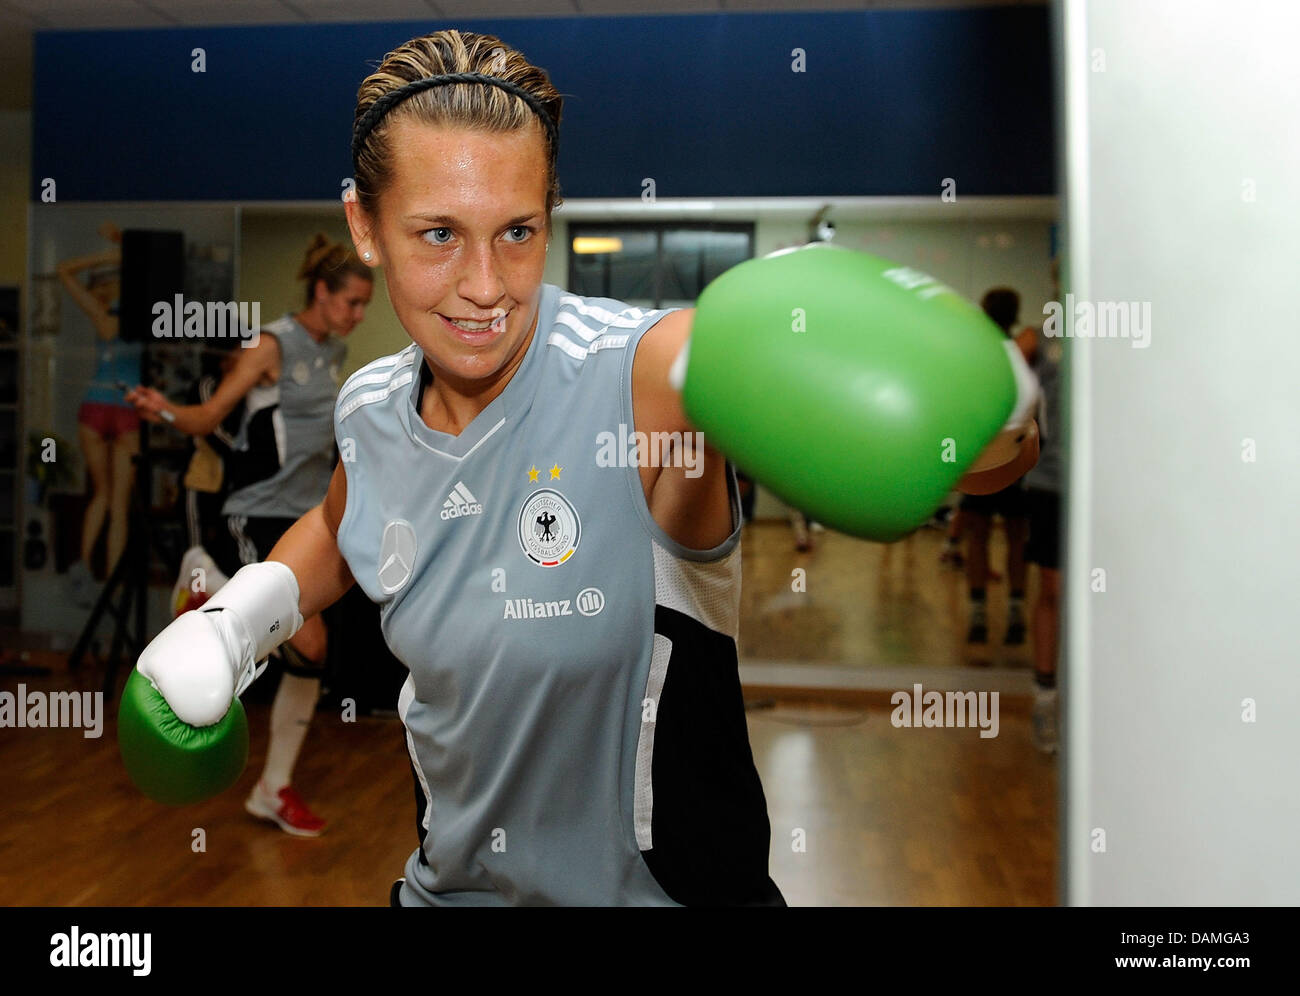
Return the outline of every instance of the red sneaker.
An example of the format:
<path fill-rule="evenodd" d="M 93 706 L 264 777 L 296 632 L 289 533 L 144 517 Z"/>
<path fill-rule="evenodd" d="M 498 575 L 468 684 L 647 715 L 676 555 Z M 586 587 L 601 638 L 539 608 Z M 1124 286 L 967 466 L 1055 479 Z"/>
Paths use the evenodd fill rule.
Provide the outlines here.
<path fill-rule="evenodd" d="M 211 597 L 206 593 L 194 593 L 184 588 L 174 606 L 174 615 L 177 616 L 200 607 Z"/>
<path fill-rule="evenodd" d="M 310 837 L 319 836 L 325 827 L 325 821 L 312 812 L 307 805 L 291 786 L 283 787 L 274 798 L 266 792 L 259 781 L 246 801 L 245 808 L 253 816 L 275 823 L 285 832 L 295 836 Z"/>
<path fill-rule="evenodd" d="M 202 546 L 193 546 L 183 556 L 177 580 L 172 590 L 171 599 L 173 617 L 177 617 L 185 612 L 198 608 L 220 589 L 228 579 Z M 194 592 L 194 580 L 203 578 L 202 591 Z"/>

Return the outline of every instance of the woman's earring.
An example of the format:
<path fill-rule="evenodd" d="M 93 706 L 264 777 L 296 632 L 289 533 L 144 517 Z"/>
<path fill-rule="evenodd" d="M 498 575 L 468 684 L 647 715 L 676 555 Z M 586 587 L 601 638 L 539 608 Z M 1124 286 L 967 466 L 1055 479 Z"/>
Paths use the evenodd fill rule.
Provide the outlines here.
<path fill-rule="evenodd" d="M 367 261 L 371 259 L 371 252 L 363 252 L 363 259 Z"/>

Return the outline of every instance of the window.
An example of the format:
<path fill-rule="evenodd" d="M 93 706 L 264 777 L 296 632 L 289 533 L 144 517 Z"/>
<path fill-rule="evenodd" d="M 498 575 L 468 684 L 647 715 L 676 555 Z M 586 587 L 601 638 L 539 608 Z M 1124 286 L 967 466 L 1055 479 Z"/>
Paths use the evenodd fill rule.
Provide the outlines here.
<path fill-rule="evenodd" d="M 753 225 L 749 223 L 730 224 L 710 223 L 667 223 L 659 224 L 570 224 L 569 291 L 581 296 L 606 297 L 644 308 L 692 307 L 703 288 L 718 275 L 753 255 Z"/>

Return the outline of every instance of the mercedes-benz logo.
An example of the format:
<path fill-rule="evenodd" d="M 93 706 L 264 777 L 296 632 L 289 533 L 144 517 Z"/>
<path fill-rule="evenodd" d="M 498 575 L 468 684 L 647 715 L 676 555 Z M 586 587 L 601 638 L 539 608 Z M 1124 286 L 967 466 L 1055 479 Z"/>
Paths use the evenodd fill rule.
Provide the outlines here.
<path fill-rule="evenodd" d="M 406 584 L 414 568 L 417 546 L 414 528 L 407 520 L 397 519 L 387 523 L 382 537 L 377 572 L 382 591 L 386 594 L 393 594 Z"/>

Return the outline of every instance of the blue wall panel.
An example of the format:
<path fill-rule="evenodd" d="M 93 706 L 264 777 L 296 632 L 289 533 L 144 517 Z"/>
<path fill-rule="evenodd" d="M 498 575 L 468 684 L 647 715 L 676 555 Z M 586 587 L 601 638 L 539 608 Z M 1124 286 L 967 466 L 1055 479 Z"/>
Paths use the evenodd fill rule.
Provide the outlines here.
<path fill-rule="evenodd" d="M 409 37 L 448 26 L 494 33 L 545 68 L 566 99 L 561 135 L 560 180 L 565 197 L 639 197 L 643 177 L 654 177 L 659 196 L 938 195 L 943 177 L 955 177 L 959 195 L 1043 195 L 1055 192 L 1048 12 L 1044 6 L 961 10 L 547 19 L 37 33 L 35 40 L 33 198 L 45 176 L 57 180 L 59 200 L 265 200 L 333 198 L 350 172 L 348 145 L 357 85 L 385 53 Z M 190 52 L 198 46 L 206 50 L 207 73 L 192 73 Z M 807 72 L 790 71 L 794 48 L 805 49 Z"/>

